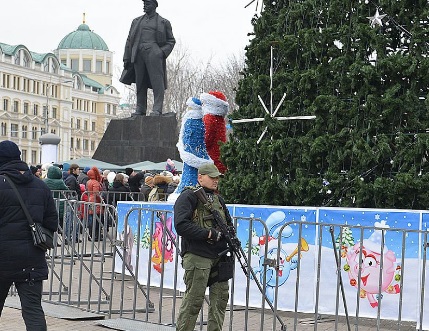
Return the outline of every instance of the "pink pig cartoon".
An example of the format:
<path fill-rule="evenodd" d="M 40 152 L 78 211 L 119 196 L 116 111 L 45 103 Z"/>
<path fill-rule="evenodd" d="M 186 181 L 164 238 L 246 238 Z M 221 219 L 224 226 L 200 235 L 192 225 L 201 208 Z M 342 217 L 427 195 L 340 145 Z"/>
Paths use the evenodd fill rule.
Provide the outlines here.
<path fill-rule="evenodd" d="M 351 286 L 358 288 L 359 268 L 361 268 L 360 281 L 360 297 L 367 297 L 371 307 L 376 308 L 378 305 L 378 300 L 373 296 L 379 293 L 380 272 L 382 273 L 381 284 L 381 291 L 391 294 L 396 294 L 400 292 L 399 284 L 392 285 L 396 268 L 396 260 L 395 253 L 384 246 L 383 251 L 383 259 L 381 255 L 381 246 L 382 230 L 376 229 L 372 235 L 367 239 L 363 240 L 363 243 L 358 243 L 354 245 L 352 249 L 347 252 L 347 264 L 344 269 L 348 272 Z M 376 228 L 388 228 L 384 221 L 374 223 Z M 381 260 L 383 260 L 382 265 L 381 271 Z"/>

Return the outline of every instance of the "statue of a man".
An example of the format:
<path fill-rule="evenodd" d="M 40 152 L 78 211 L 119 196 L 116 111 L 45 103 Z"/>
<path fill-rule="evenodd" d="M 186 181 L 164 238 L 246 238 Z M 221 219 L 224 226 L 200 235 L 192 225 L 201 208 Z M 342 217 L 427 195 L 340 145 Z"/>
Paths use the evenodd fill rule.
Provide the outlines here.
<path fill-rule="evenodd" d="M 130 85 L 136 82 L 137 96 L 137 103 L 136 112 L 132 115 L 146 115 L 147 107 L 147 91 L 150 87 L 153 91 L 154 99 L 153 109 L 149 116 L 158 116 L 162 115 L 164 97 L 164 93 L 167 86 L 166 59 L 172 51 L 175 44 L 175 40 L 170 22 L 166 19 L 160 16 L 156 11 L 158 4 L 157 0 L 143 0 L 145 14 L 134 19 L 132 23 L 126 43 L 123 60 L 124 62 L 124 69 L 120 81 L 125 84 Z"/>

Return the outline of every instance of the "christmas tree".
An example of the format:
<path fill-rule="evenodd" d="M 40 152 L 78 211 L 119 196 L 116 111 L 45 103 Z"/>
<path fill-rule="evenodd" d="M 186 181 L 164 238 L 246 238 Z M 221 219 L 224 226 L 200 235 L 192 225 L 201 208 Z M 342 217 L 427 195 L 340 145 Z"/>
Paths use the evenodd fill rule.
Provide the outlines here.
<path fill-rule="evenodd" d="M 146 224 L 146 226 L 144 230 L 143 234 L 141 238 L 141 242 L 140 243 L 142 248 L 147 249 L 151 248 L 151 242 L 150 229 L 148 226 L 148 224 Z"/>
<path fill-rule="evenodd" d="M 341 232 L 337 237 L 335 241 L 335 246 L 337 250 L 340 250 L 342 259 L 343 258 L 345 258 L 348 250 L 349 249 L 354 246 L 355 242 L 352 231 L 349 227 L 341 227 Z"/>
<path fill-rule="evenodd" d="M 263 10 L 253 18 L 254 36 L 246 49 L 246 65 L 237 91 L 236 102 L 240 107 L 231 114 L 233 132 L 227 143 L 222 146 L 222 159 L 229 168 L 220 188 L 229 203 L 291 205 L 426 209 L 429 200 L 428 127 L 427 97 L 429 84 L 428 31 L 428 1 L 391 0 L 369 1 L 334 0 L 326 1 L 303 0 L 299 1 L 271 0 L 263 2 Z M 316 115 L 312 120 L 280 120 L 280 118 Z M 263 120 L 249 122 L 236 121 L 256 118 Z"/>

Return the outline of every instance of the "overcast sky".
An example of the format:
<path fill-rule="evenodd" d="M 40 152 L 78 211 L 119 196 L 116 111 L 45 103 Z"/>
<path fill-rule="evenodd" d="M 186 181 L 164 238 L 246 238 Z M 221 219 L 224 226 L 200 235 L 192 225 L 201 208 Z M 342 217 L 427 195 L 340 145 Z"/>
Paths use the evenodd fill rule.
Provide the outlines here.
<path fill-rule="evenodd" d="M 83 13 L 86 13 L 86 23 L 92 31 L 100 35 L 114 54 L 114 65 L 122 67 L 122 60 L 124 47 L 132 19 L 143 14 L 143 2 L 139 0 L 71 0 L 67 1 L 55 0 L 11 0 L 2 6 L 2 17 L 0 21 L 0 42 L 12 45 L 23 44 L 31 50 L 40 53 L 51 52 L 57 47 L 62 38 L 71 32 L 76 30 L 83 20 Z M 254 5 L 244 8 L 251 0 L 158 0 L 159 5 L 157 12 L 171 22 L 176 40 L 179 41 L 197 63 L 206 63 L 210 58 L 216 64 L 232 55 L 240 55 L 249 41 L 248 33 L 252 31 L 251 19 L 256 9 Z"/>

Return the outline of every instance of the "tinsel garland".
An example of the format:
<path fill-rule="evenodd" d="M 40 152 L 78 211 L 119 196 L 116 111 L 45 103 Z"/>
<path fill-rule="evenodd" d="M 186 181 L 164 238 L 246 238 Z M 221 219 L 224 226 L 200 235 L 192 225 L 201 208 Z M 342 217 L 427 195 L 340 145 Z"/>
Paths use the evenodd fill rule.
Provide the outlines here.
<path fill-rule="evenodd" d="M 181 159 L 184 163 L 182 172 L 181 181 L 176 189 L 168 198 L 169 201 L 174 201 L 186 186 L 194 186 L 197 184 L 198 174 L 198 168 L 205 163 L 213 163 L 213 162 L 207 152 L 204 139 L 205 137 L 205 130 L 202 118 L 202 109 L 192 109 L 187 111 L 187 112 L 182 120 L 182 124 L 177 145 Z"/>
<path fill-rule="evenodd" d="M 220 161 L 220 147 L 219 142 L 226 143 L 226 132 L 225 119 L 223 116 L 213 115 L 208 113 L 204 115 L 203 120 L 205 128 L 205 142 L 208 154 L 214 162 L 217 167 L 221 173 L 225 173 L 227 169 L 225 165 Z"/>

